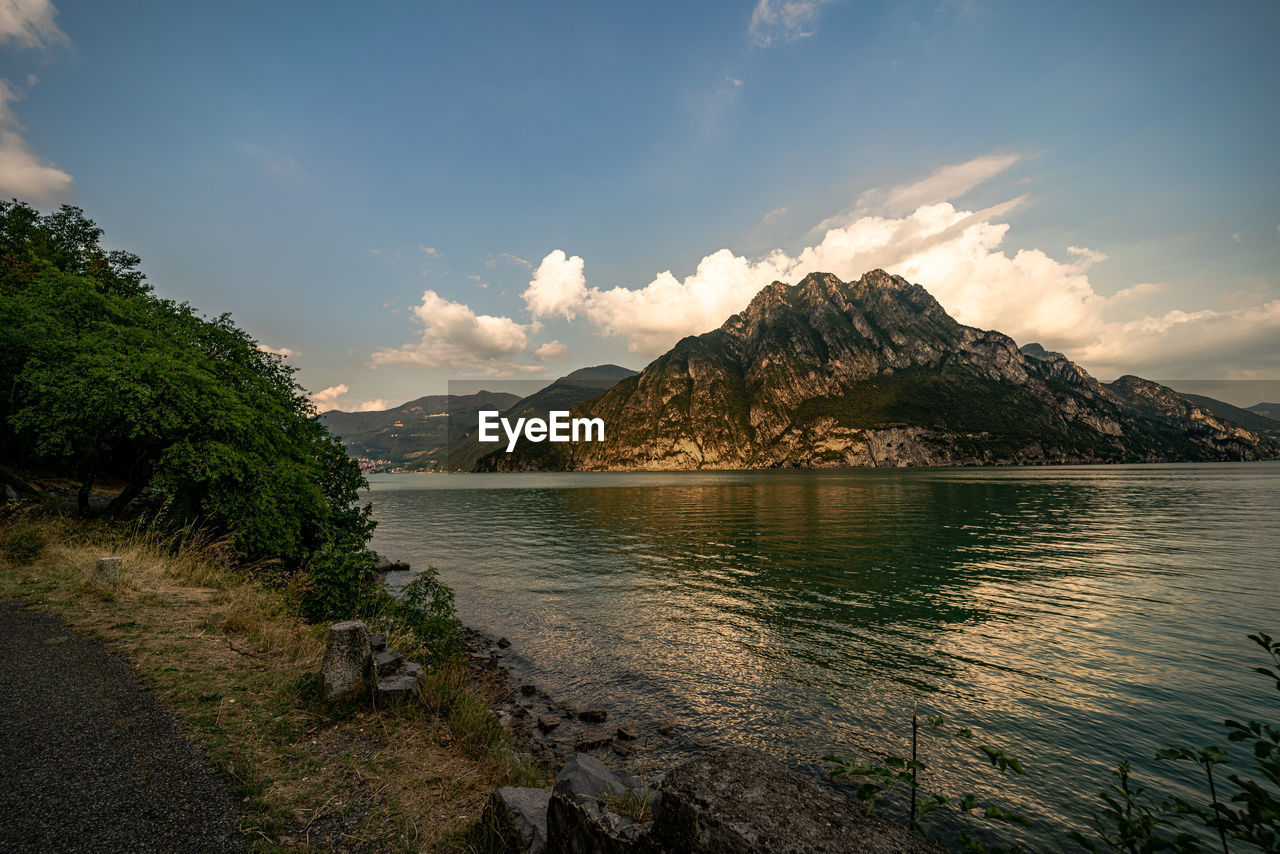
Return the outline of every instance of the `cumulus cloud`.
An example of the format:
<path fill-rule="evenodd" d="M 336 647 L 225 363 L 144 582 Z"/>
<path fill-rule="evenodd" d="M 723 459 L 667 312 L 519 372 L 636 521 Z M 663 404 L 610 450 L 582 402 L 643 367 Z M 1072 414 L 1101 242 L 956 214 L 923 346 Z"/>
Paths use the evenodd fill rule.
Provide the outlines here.
<path fill-rule="evenodd" d="M 1131 301 L 1163 292 L 1165 288 L 1164 283 L 1141 283 L 1125 288 L 1118 292 L 1109 299 L 1109 303 L 1113 305 Z"/>
<path fill-rule="evenodd" d="M 289 357 L 297 355 L 298 351 L 292 349 L 287 347 L 274 348 L 268 345 L 262 344 L 258 344 L 257 349 L 263 352 L 278 355 L 284 357 Z"/>
<path fill-rule="evenodd" d="M 73 181 L 71 175 L 36 154 L 19 132 L 21 128 L 9 104 L 21 99 L 22 95 L 14 90 L 7 80 L 0 79 L 0 197 L 17 197 L 41 204 L 49 204 L 63 200 L 69 195 Z M 4 0 L 0 0 L 0 20 L 4 13 Z"/>
<path fill-rule="evenodd" d="M 488 372 L 538 370 L 534 367 L 517 365 L 509 361 L 510 357 L 524 350 L 527 344 L 527 334 L 533 328 L 518 323 L 509 317 L 479 315 L 467 305 L 446 299 L 428 288 L 423 294 L 421 302 L 410 310 L 420 329 L 420 340 L 397 349 L 379 350 L 372 354 L 370 365 L 411 364 L 430 368 L 451 367 L 479 369 Z"/>
<path fill-rule="evenodd" d="M 584 274 L 584 261 L 580 256 L 567 257 L 563 250 L 555 250 L 546 256 L 535 271 L 528 288 L 521 296 L 535 318 L 561 315 L 570 321 L 574 318 L 576 309 L 587 295 Z"/>
<path fill-rule="evenodd" d="M 55 45 L 69 44 L 68 38 L 53 21 L 58 12 L 50 0 L 0 0 L 0 43 L 12 42 L 22 47 L 46 50 Z"/>
<path fill-rule="evenodd" d="M 349 387 L 345 384 L 339 384 L 321 390 L 312 394 L 310 398 L 313 405 L 320 411 L 324 411 L 336 408 L 337 400 L 348 393 Z"/>
<path fill-rule="evenodd" d="M 1076 266 L 1081 269 L 1085 269 L 1103 261 L 1108 260 L 1109 256 L 1102 252 L 1083 247 L 1069 246 L 1067 248 L 1068 253 L 1077 257 Z"/>
<path fill-rule="evenodd" d="M 811 272 L 828 272 L 848 281 L 880 267 L 925 286 L 959 322 L 1006 333 L 1021 343 L 1036 341 L 1067 354 L 1101 376 L 1186 364 L 1203 370 L 1245 370 L 1247 364 L 1280 364 L 1276 341 L 1280 301 L 1219 312 L 1208 310 L 1167 310 L 1157 315 L 1134 315 L 1130 303 L 1162 291 L 1158 283 L 1138 283 L 1109 298 L 1095 291 L 1087 270 L 1108 256 L 1089 247 L 1069 246 L 1064 260 L 1034 248 L 1010 252 L 1003 247 L 1011 225 L 1001 221 L 1024 200 L 1022 196 L 978 211 L 961 209 L 944 200 L 923 204 L 906 214 L 851 214 L 825 231 L 820 240 L 792 255 L 780 250 L 750 259 L 724 248 L 703 257 L 692 274 L 681 279 L 666 270 L 641 287 L 588 288 L 583 260 L 558 249 L 545 257 L 523 297 L 533 316 L 584 316 L 604 335 L 622 337 L 631 352 L 648 356 L 661 354 L 682 337 L 715 329 L 773 280 L 795 283 Z M 940 169 L 924 181 L 881 192 L 878 197 L 889 208 L 906 200 L 966 192 L 982 174 L 996 175 L 1014 161 L 1003 155 L 963 169 Z"/>
<path fill-rule="evenodd" d="M 566 346 L 556 339 L 537 348 L 533 351 L 533 355 L 542 362 L 556 361 L 562 359 L 566 356 L 568 351 Z"/>
<path fill-rule="evenodd" d="M 382 411 L 389 408 L 387 400 L 379 398 L 366 401 L 360 404 L 356 407 L 356 411 L 362 412 L 377 411 Z"/>
<path fill-rule="evenodd" d="M 776 43 L 792 41 L 808 37 L 813 34 L 812 27 L 818 16 L 819 9 L 828 0 L 758 0 L 751 17 L 749 31 L 753 42 L 758 46 L 765 47 Z"/>

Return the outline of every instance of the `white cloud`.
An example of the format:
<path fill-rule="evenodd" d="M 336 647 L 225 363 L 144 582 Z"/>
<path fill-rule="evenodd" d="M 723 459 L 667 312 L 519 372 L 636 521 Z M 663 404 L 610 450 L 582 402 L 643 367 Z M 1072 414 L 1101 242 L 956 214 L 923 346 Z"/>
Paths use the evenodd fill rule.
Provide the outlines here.
<path fill-rule="evenodd" d="M 1085 269 L 1103 261 L 1108 260 L 1109 256 L 1102 252 L 1083 247 L 1071 246 L 1067 246 L 1067 252 L 1072 255 L 1077 256 L 1076 266 L 1081 269 Z"/>
<path fill-rule="evenodd" d="M 0 79 L 0 197 L 19 197 L 42 205 L 62 201 L 69 195 L 73 182 L 71 175 L 36 154 L 20 134 L 21 127 L 9 104 L 21 99 L 21 95 L 13 90 L 7 80 Z M 0 22 L 5 14 L 5 0 L 0 0 Z"/>
<path fill-rule="evenodd" d="M 1163 292 L 1165 288 L 1164 283 L 1140 283 L 1121 290 L 1111 297 L 1108 302 L 1113 305 L 1127 302 Z"/>
<path fill-rule="evenodd" d="M 894 214 L 904 214 L 925 205 L 957 199 L 975 187 L 1003 172 L 1023 159 L 1022 155 L 1014 153 L 992 153 L 961 163 L 942 166 L 923 179 L 893 188 L 871 190 L 859 196 L 857 212 L 880 212 Z"/>
<path fill-rule="evenodd" d="M 1242 242 L 1242 235 L 1238 232 L 1231 234 L 1232 241 L 1238 244 Z"/>
<path fill-rule="evenodd" d="M 410 310 L 421 329 L 419 341 L 396 349 L 378 350 L 371 355 L 370 367 L 393 364 L 414 364 L 430 368 L 451 367 L 507 372 L 533 370 L 538 368 L 511 363 L 508 358 L 524 350 L 527 344 L 527 334 L 534 327 L 522 325 L 508 317 L 477 315 L 468 305 L 448 300 L 432 290 L 425 290 L 419 304 Z"/>
<path fill-rule="evenodd" d="M 0 42 L 12 41 L 23 47 L 46 50 L 55 45 L 69 44 L 69 40 L 53 21 L 58 12 L 50 0 L 0 0 Z"/>
<path fill-rule="evenodd" d="M 310 398 L 311 402 L 318 410 L 323 411 L 336 408 L 338 398 L 343 396 L 348 393 L 349 387 L 344 384 L 339 384 L 321 390 L 312 394 Z"/>
<path fill-rule="evenodd" d="M 735 89 L 740 89 L 743 85 L 743 80 L 741 79 L 726 75 L 724 79 L 724 82 Z"/>
<path fill-rule="evenodd" d="M 389 408 L 387 400 L 379 398 L 377 399 L 369 400 L 362 403 L 357 406 L 355 411 L 363 412 L 376 411 L 382 411 Z"/>
<path fill-rule="evenodd" d="M 298 351 L 292 349 L 287 347 L 276 348 L 263 344 L 258 344 L 257 349 L 263 352 L 278 355 L 284 357 L 290 357 L 298 355 Z"/>
<path fill-rule="evenodd" d="M 563 250 L 554 250 L 545 257 L 535 271 L 528 288 L 521 296 L 535 318 L 561 315 L 570 320 L 574 319 L 576 307 L 580 305 L 586 295 L 583 260 L 580 256 L 567 257 Z"/>
<path fill-rule="evenodd" d="M 780 42 L 787 42 L 805 38 L 813 34 L 811 27 L 816 21 L 819 8 L 829 0 L 759 0 L 752 13 L 749 29 L 753 42 L 758 46 L 764 47 Z"/>
<path fill-rule="evenodd" d="M 788 207 L 782 206 L 766 213 L 762 219 L 762 225 L 770 225 L 774 223 L 782 217 L 788 212 Z"/>
<path fill-rule="evenodd" d="M 434 247 L 419 245 L 419 249 L 425 254 L 431 257 L 438 257 L 439 251 Z"/>
<path fill-rule="evenodd" d="M 499 257 L 505 261 L 512 264 L 526 267 L 527 268 L 532 268 L 532 264 L 528 260 L 506 252 L 502 252 Z"/>
<path fill-rule="evenodd" d="M 624 337 L 629 351 L 648 356 L 661 354 L 681 338 L 715 329 L 773 280 L 795 283 L 811 272 L 829 272 L 847 281 L 880 267 L 925 286 L 959 322 L 1008 334 L 1021 343 L 1035 341 L 1066 354 L 1103 378 L 1124 372 L 1151 373 L 1182 365 L 1199 372 L 1256 370 L 1259 364 L 1279 366 L 1280 300 L 1221 312 L 1162 308 L 1159 315 L 1134 314 L 1133 302 L 1162 291 L 1158 283 L 1138 283 L 1108 298 L 1096 292 L 1088 276 L 1089 267 L 1106 259 L 1106 253 L 1087 247 L 1071 246 L 1064 261 L 1035 248 L 1008 252 L 1003 247 L 1010 225 L 1000 221 L 1026 197 L 1019 197 L 979 211 L 964 210 L 944 201 L 921 205 L 907 215 L 851 215 L 825 231 L 820 240 L 793 255 L 779 249 L 758 258 L 742 257 L 724 248 L 703 257 L 692 274 L 680 279 L 667 270 L 642 287 L 587 287 L 582 259 L 558 250 L 547 255 L 523 296 L 533 316 L 585 316 L 603 335 Z M 881 194 L 882 199 L 924 198 L 967 190 L 984 168 L 938 170 L 927 180 Z M 998 174 L 1011 160 L 987 162 L 985 174 Z"/>
<path fill-rule="evenodd" d="M 566 356 L 568 351 L 566 346 L 556 339 L 539 347 L 533 351 L 533 355 L 542 362 L 556 361 L 562 359 Z"/>

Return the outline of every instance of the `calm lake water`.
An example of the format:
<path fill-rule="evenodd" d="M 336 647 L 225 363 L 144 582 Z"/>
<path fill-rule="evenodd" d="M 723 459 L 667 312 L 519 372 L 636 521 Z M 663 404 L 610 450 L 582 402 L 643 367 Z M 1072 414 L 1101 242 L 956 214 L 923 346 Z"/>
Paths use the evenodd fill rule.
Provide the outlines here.
<path fill-rule="evenodd" d="M 943 790 L 971 791 L 1036 820 L 1019 838 L 1040 850 L 1075 847 L 1064 839 L 1066 829 L 1082 829 L 1111 768 L 1126 758 L 1150 787 L 1199 798 L 1198 779 L 1152 757 L 1159 746 L 1225 744 L 1223 718 L 1279 720 L 1275 687 L 1250 669 L 1264 663 L 1248 632 L 1280 633 L 1280 463 L 1155 466 L 703 473 L 593 473 L 372 476 L 370 495 L 379 524 L 373 547 L 394 558 L 435 567 L 456 590 L 460 616 L 470 625 L 512 639 L 518 666 L 562 699 L 600 703 L 638 718 L 675 718 L 699 742 L 752 744 L 818 774 L 824 753 L 867 755 L 907 749 L 912 703 L 1024 761 L 1027 775 L 1005 784 L 968 744 L 929 736 L 922 741 L 923 758 Z"/>

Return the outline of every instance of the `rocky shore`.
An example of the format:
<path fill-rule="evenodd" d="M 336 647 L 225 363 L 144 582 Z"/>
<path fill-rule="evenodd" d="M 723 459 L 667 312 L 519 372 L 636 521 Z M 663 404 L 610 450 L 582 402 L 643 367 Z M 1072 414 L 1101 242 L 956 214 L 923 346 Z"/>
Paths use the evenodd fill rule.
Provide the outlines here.
<path fill-rule="evenodd" d="M 676 720 L 631 720 L 613 709 L 565 702 L 532 681 L 514 676 L 508 666 L 513 647 L 509 640 L 467 628 L 465 650 L 473 681 L 487 686 L 494 712 L 517 746 L 557 772 L 552 788 L 501 786 L 491 796 L 479 824 L 485 850 L 524 854 L 705 854 L 857 852 L 942 852 L 939 848 L 905 827 L 865 814 L 854 800 L 813 779 L 789 769 L 776 759 L 746 747 L 715 748 L 686 737 Z M 386 669 L 389 653 L 384 649 L 371 652 L 380 677 Z"/>

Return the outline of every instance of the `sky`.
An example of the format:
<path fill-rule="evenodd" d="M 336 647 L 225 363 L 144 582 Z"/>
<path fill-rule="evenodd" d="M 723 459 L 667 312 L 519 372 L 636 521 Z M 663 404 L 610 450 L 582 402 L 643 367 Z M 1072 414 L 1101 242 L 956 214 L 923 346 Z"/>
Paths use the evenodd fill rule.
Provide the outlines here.
<path fill-rule="evenodd" d="M 1032 3 L 974 0 L 884 3 L 799 0 L 689 3 L 172 3 L 0 0 L 0 193 L 47 209 L 71 202 L 106 230 L 106 244 L 138 253 L 157 293 L 236 320 L 266 347 L 284 353 L 319 408 L 378 409 L 444 390 L 451 379 L 554 377 L 586 365 L 613 363 L 639 369 L 684 336 L 714 330 L 765 285 L 822 270 L 850 280 L 878 266 L 924 285 L 957 320 L 1061 351 L 1104 381 L 1129 372 L 1166 382 L 1195 381 L 1242 406 L 1280 383 L 1280 28 L 1280 3 Z"/>

